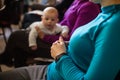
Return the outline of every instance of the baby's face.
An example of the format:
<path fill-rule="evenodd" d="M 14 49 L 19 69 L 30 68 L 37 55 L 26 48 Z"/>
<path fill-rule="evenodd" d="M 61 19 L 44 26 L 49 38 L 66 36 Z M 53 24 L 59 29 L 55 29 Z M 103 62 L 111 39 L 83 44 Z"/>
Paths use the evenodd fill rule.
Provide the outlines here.
<path fill-rule="evenodd" d="M 58 16 L 54 13 L 45 13 L 42 17 L 42 21 L 44 25 L 47 29 L 53 29 L 56 24 L 58 21 Z"/>

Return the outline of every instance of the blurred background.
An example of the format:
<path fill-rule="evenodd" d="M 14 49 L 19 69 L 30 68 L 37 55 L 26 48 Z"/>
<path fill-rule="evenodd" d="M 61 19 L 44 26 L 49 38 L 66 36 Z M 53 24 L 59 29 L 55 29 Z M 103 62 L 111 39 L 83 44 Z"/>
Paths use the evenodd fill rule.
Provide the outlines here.
<path fill-rule="evenodd" d="M 3 53 L 8 39 L 11 33 L 14 31 L 22 29 L 26 29 L 32 22 L 36 21 L 40 21 L 41 11 L 45 8 L 49 6 L 51 6 L 56 7 L 59 12 L 59 20 L 61 21 L 63 17 L 64 13 L 68 8 L 74 0 L 67 0 L 67 3 L 66 0 L 0 0 L 0 54 L 2 54 Z M 4 71 L 9 70 L 9 69 L 13 69 L 15 67 L 8 67 L 4 65 L 0 65 L 3 72 Z"/>

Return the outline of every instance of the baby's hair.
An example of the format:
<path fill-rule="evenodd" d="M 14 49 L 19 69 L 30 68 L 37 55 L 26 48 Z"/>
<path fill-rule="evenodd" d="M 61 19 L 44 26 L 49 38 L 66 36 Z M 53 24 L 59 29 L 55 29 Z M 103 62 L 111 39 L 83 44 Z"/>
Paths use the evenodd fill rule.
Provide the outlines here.
<path fill-rule="evenodd" d="M 43 14 L 46 13 L 55 13 L 58 17 L 58 12 L 56 8 L 52 7 L 47 7 L 43 10 Z"/>

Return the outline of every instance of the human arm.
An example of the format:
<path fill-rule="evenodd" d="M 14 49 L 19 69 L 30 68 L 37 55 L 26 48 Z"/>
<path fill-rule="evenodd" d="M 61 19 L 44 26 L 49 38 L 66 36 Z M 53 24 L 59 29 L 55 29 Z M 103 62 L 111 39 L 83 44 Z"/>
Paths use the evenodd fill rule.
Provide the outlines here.
<path fill-rule="evenodd" d="M 55 60 L 56 58 L 57 57 L 62 54 L 63 54 L 60 58 L 59 56 L 60 61 L 59 59 L 56 63 L 56 67 L 61 65 L 63 68 L 64 66 L 63 71 L 63 76 L 62 77 L 66 80 L 79 80 L 78 76 L 76 79 L 75 76 L 74 77 L 73 72 L 77 77 L 77 74 L 80 78 L 80 74 L 82 77 L 83 73 L 78 73 L 78 69 L 80 72 L 79 68 L 76 67 L 75 64 L 70 65 L 72 64 L 70 63 L 73 62 L 69 56 L 68 58 L 68 55 L 66 53 L 65 40 L 64 42 L 61 36 L 58 41 L 57 39 L 56 43 L 55 41 L 51 47 L 51 55 Z M 63 64 L 60 63 L 61 60 L 62 59 Z M 69 72 L 73 74 L 71 75 L 69 75 L 69 73 Z M 67 77 L 69 76 L 69 78 Z M 74 68 L 76 69 L 73 69 Z M 61 71 L 60 72 L 61 74 Z"/>
<path fill-rule="evenodd" d="M 73 32 L 74 32 L 77 27 L 78 29 L 78 27 L 83 25 L 86 24 L 92 20 L 97 16 L 100 11 L 100 8 L 96 5 L 90 2 L 85 3 L 81 8 L 81 4 L 80 6 L 79 4 L 77 8 L 73 9 L 73 6 L 72 6 L 66 11 L 64 19 L 60 22 L 61 25 L 65 25 L 69 26 L 69 37 L 70 37 Z M 43 39 L 45 42 L 52 43 L 59 39 L 59 35 L 45 35 Z M 69 40 L 69 38 L 66 38 L 63 40 Z M 94 8 L 94 12 L 93 10 Z"/>
<path fill-rule="evenodd" d="M 119 42 L 120 38 L 118 36 L 120 27 L 119 29 L 118 27 L 116 31 L 116 27 L 114 26 L 116 23 L 112 25 L 114 27 L 110 28 L 108 28 L 112 26 L 110 25 L 112 24 L 105 24 L 105 26 L 107 25 L 107 27 L 103 28 L 105 29 L 101 31 L 99 30 L 94 34 L 98 36 L 96 37 L 95 37 L 93 41 L 95 41 L 95 49 L 93 58 L 91 62 L 90 61 L 90 66 L 89 66 L 87 71 L 82 71 L 82 69 L 77 67 L 76 65 L 71 58 L 67 55 L 63 55 L 56 64 L 56 68 L 57 70 L 61 75 L 64 79 L 65 80 L 114 80 L 114 79 L 118 72 L 120 68 L 120 62 L 119 64 L 120 58 L 120 54 L 119 54 L 120 52 L 119 47 L 120 49 L 120 44 Z M 81 51 L 80 53 L 82 53 Z"/>
<path fill-rule="evenodd" d="M 78 73 L 78 69 L 80 72 L 79 68 L 76 67 L 75 64 L 71 63 L 73 62 L 71 58 L 66 54 L 66 50 L 65 43 L 62 38 L 63 37 L 59 37 L 59 41 L 58 39 L 56 42 L 55 41 L 51 47 L 51 55 L 55 60 L 56 58 L 57 57 L 62 54 L 65 54 L 60 57 L 59 58 L 59 59 L 56 63 L 56 70 L 58 66 L 60 66 L 59 69 L 61 67 L 63 70 L 63 74 L 61 74 L 65 76 L 61 76 L 66 80 L 79 80 L 79 77 L 76 77 L 75 79 L 75 75 L 78 76 L 85 74 L 83 73 Z M 73 74 L 71 75 L 67 74 L 70 73 L 71 73 L 71 72 L 75 74 L 74 76 Z M 63 63 L 63 64 L 60 63 L 61 59 Z M 64 73 L 65 71 L 65 75 Z M 66 79 L 65 77 L 66 75 Z M 69 79 L 68 77 L 69 75 Z"/>
<path fill-rule="evenodd" d="M 40 28 L 36 26 L 35 28 L 37 32 L 40 39 L 44 39 L 43 38 L 45 35 L 43 31 L 42 32 Z"/>
<path fill-rule="evenodd" d="M 52 44 L 51 49 L 51 55 L 55 60 L 56 56 L 57 56 L 61 54 L 62 53 L 66 54 L 64 53 L 66 53 L 66 49 L 64 41 L 62 37 L 59 37 L 59 40 L 58 40 Z M 56 53 L 57 53 L 57 54 L 56 55 Z"/>
<path fill-rule="evenodd" d="M 48 42 L 48 43 L 52 43 L 55 42 L 57 40 L 58 40 L 60 35 L 46 35 L 44 36 L 43 41 Z M 63 11 L 63 8 L 60 7 L 65 7 L 62 4 L 67 4 L 67 6 L 70 5 L 70 3 L 72 3 L 73 2 L 73 0 L 71 0 L 67 2 L 71 2 L 68 4 L 68 3 L 66 3 L 66 1 L 65 0 L 63 0 L 62 4 L 56 6 L 56 7 L 58 11 L 61 11 L 62 10 Z M 63 40 L 69 40 L 69 38 L 67 38 Z M 62 21 L 65 22 L 62 20 Z M 60 8 L 60 10 L 59 9 Z M 62 6 L 61 5 L 62 5 Z"/>
<path fill-rule="evenodd" d="M 63 25 L 62 28 L 61 36 L 65 37 L 63 38 L 68 38 L 69 37 L 68 32 L 69 34 L 69 30 L 68 26 Z"/>
<path fill-rule="evenodd" d="M 37 29 L 36 31 L 36 27 L 38 27 L 36 22 L 30 25 L 31 30 L 30 31 L 28 39 L 29 37 L 28 41 L 29 39 L 29 46 L 32 50 L 36 50 L 37 49 L 37 45 L 36 41 L 38 34 Z"/>
<path fill-rule="evenodd" d="M 36 50 L 37 48 L 36 38 L 37 38 L 35 34 L 34 35 L 35 31 L 34 33 L 32 29 L 29 34 L 29 46 L 32 50 Z"/>
<path fill-rule="evenodd" d="M 56 33 L 60 33 L 60 35 L 64 38 L 68 38 L 69 37 L 68 33 L 69 35 L 69 30 L 68 26 L 64 25 L 56 24 L 56 28 L 55 31 Z"/>
<path fill-rule="evenodd" d="M 65 38 L 68 38 L 69 37 L 68 32 L 64 32 L 60 34 L 62 35 L 61 36 Z"/>

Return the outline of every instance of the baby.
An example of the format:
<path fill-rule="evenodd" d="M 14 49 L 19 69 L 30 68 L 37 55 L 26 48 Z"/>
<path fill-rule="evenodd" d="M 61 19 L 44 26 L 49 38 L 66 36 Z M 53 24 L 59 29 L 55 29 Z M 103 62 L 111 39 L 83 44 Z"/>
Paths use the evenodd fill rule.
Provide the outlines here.
<path fill-rule="evenodd" d="M 63 25 L 63 26 L 59 24 L 58 23 L 59 19 L 58 18 L 58 12 L 56 8 L 52 7 L 48 7 L 43 10 L 43 15 L 41 17 L 41 21 L 32 23 L 30 26 L 30 30 L 31 28 L 29 35 L 29 46 L 32 50 L 36 50 L 37 48 L 36 38 L 38 37 L 38 30 L 35 28 L 39 28 L 40 30 L 41 31 L 45 34 L 50 35 L 54 35 L 59 34 L 63 37 L 65 38 L 69 36 L 68 35 L 69 30 L 67 26 Z"/>

